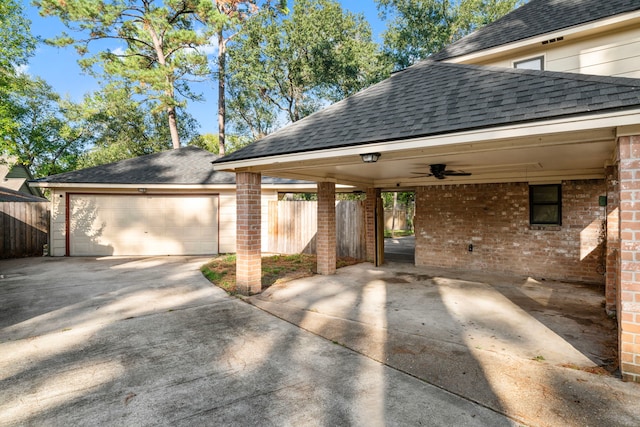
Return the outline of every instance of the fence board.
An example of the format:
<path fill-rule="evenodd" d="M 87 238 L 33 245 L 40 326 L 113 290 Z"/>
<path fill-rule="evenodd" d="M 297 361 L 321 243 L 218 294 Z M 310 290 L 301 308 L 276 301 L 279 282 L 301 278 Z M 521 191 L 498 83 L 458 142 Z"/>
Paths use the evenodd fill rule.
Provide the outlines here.
<path fill-rule="evenodd" d="M 317 213 L 317 201 L 270 201 L 269 206 L 269 225 L 268 252 L 288 254 L 303 253 L 316 254 Z M 364 259 L 366 255 L 364 217 L 364 203 L 357 201 L 339 201 L 336 205 L 336 252 L 338 257 L 351 257 L 359 259 Z"/>
<path fill-rule="evenodd" d="M 0 258 L 10 258 L 32 256 L 41 256 L 43 253 L 43 247 L 48 241 L 49 215 L 49 202 L 0 202 Z"/>

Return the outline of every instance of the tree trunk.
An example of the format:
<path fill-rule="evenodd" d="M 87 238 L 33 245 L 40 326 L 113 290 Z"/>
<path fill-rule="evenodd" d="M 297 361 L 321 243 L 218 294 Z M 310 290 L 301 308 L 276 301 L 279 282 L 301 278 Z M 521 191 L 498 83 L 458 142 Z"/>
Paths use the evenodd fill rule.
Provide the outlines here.
<path fill-rule="evenodd" d="M 177 124 L 176 109 L 174 105 L 172 105 L 167 107 L 168 121 L 169 127 L 173 148 L 176 149 L 180 148 L 180 139 Z M 166 67 L 166 57 L 164 53 L 163 46 L 159 36 L 153 28 L 149 27 L 148 31 L 152 39 L 154 48 L 160 65 L 162 68 Z M 175 82 L 168 76 L 166 76 L 167 87 L 165 93 L 171 100 L 175 100 Z"/>
<path fill-rule="evenodd" d="M 225 156 L 225 116 L 226 112 L 225 99 L 226 59 L 226 43 L 224 39 L 222 29 L 218 33 L 218 65 L 219 69 L 218 76 L 218 125 L 219 147 L 219 156 Z"/>
<path fill-rule="evenodd" d="M 173 106 L 167 108 L 168 119 L 170 132 L 173 148 L 176 149 L 180 148 L 181 144 L 177 126 L 176 111 L 175 107 Z"/>
<path fill-rule="evenodd" d="M 396 215 L 397 217 L 397 201 L 398 193 L 394 191 L 393 196 L 393 203 L 392 218 L 392 222 L 391 233 L 392 237 L 395 237 Z"/>

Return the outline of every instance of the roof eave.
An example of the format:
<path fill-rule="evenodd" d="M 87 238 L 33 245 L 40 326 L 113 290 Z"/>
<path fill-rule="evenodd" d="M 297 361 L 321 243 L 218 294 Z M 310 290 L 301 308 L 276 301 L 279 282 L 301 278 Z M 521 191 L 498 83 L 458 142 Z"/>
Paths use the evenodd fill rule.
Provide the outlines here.
<path fill-rule="evenodd" d="M 560 29 L 532 37 L 493 47 L 471 52 L 463 55 L 447 57 L 440 60 L 441 62 L 460 63 L 470 63 L 482 58 L 490 58 L 495 56 L 499 56 L 530 48 L 534 45 L 538 45 L 551 39 L 556 39 L 560 37 L 569 38 L 575 38 L 628 26 L 636 22 L 640 23 L 640 10 L 625 13 L 571 27 Z"/>
<path fill-rule="evenodd" d="M 615 128 L 623 126 L 634 126 L 640 124 L 640 106 L 632 109 L 576 115 L 560 118 L 484 128 L 443 134 L 380 142 L 363 143 L 356 146 L 348 146 L 296 153 L 276 155 L 224 162 L 213 163 L 214 170 L 223 171 L 252 171 L 257 172 L 266 167 L 273 169 L 278 163 L 317 162 L 338 158 L 356 158 L 361 154 L 377 152 L 382 154 L 407 150 L 414 150 L 422 148 L 453 146 L 459 144 L 479 143 L 502 140 L 511 140 L 571 132 L 581 132 L 606 128 Z"/>
<path fill-rule="evenodd" d="M 40 181 L 32 181 L 28 182 L 29 187 L 48 188 L 80 188 L 129 189 L 145 188 L 164 189 L 212 189 L 235 188 L 235 184 L 169 184 L 147 183 L 102 183 L 80 182 L 62 182 Z"/>
<path fill-rule="evenodd" d="M 155 190 L 175 191 L 180 190 L 190 190 L 217 191 L 224 190 L 235 191 L 237 184 L 147 184 L 143 183 L 135 184 L 105 183 L 71 183 L 67 182 L 63 183 L 57 182 L 33 181 L 28 183 L 29 187 L 50 188 L 65 190 L 93 190 L 97 189 L 104 190 L 137 190 L 141 188 Z M 292 191 L 315 190 L 317 186 L 313 183 L 263 183 L 262 188 L 268 189 Z"/>

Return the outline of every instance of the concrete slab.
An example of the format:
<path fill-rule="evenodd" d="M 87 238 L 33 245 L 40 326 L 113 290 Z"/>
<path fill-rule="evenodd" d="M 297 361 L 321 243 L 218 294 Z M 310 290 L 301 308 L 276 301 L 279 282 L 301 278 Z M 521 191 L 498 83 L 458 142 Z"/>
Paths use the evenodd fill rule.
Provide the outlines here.
<path fill-rule="evenodd" d="M 409 263 L 414 264 L 415 254 L 415 235 L 407 236 L 388 238 L 384 238 L 384 251 L 385 261 L 394 262 Z"/>
<path fill-rule="evenodd" d="M 495 411 L 427 383 L 356 352 L 287 323 L 226 294 L 208 283 L 197 270 L 205 259 L 181 257 L 137 258 L 43 258 L 0 261 L 0 426 L 31 425 L 259 425 L 263 426 L 340 425 L 382 426 L 386 425 L 507 426 L 517 424 Z"/>
<path fill-rule="evenodd" d="M 610 376 L 590 374 L 615 361 L 616 339 L 616 322 L 604 315 L 602 290 L 585 285 L 535 280 L 531 278 L 419 268 L 401 263 L 392 263 L 380 268 L 361 264 L 340 269 L 335 276 L 316 276 L 274 286 L 248 300 L 253 304 L 304 329 L 343 345 L 380 362 L 507 415 L 528 425 L 553 426 L 598 426 L 603 425 L 640 426 L 640 387 Z"/>

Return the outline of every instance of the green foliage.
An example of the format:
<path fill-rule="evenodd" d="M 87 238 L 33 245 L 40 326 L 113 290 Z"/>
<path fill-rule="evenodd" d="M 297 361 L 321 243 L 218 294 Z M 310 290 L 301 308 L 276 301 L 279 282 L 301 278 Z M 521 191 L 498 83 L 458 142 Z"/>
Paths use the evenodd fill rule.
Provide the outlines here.
<path fill-rule="evenodd" d="M 113 162 L 166 150 L 171 148 L 171 138 L 162 114 L 143 102 L 137 101 L 132 89 L 126 84 L 109 84 L 103 90 L 85 96 L 82 103 L 76 105 L 68 103 L 66 108 L 68 120 L 86 136 L 86 144 L 91 148 L 81 155 L 78 166 L 84 168 Z M 192 141 L 196 136 L 197 122 L 183 111 L 178 122 L 178 132 L 182 140 Z"/>
<path fill-rule="evenodd" d="M 336 193 L 336 200 L 341 201 L 341 200 L 354 201 L 365 201 L 366 199 L 366 193 L 362 192 L 355 192 L 351 193 Z"/>
<path fill-rule="evenodd" d="M 415 197 L 415 192 L 397 192 L 397 203 L 404 206 L 410 206 L 414 203 Z M 394 202 L 394 192 L 382 192 L 381 196 L 383 200 L 383 205 L 385 209 L 392 209 Z"/>
<path fill-rule="evenodd" d="M 191 141 L 190 145 L 199 147 L 218 155 L 219 149 L 219 139 L 218 135 L 209 133 L 203 134 L 198 136 Z"/>
<path fill-rule="evenodd" d="M 12 0 L 0 0 L 0 76 L 15 75 L 15 68 L 21 65 L 25 65 L 35 49 L 36 39 L 30 32 L 30 21 L 23 14 L 23 10 L 21 4 Z"/>
<path fill-rule="evenodd" d="M 396 69 L 403 69 L 419 60 L 439 51 L 448 44 L 459 39 L 480 27 L 496 20 L 524 2 L 522 0 L 376 0 L 380 14 L 387 21 L 387 29 L 383 35 L 385 53 L 394 64 Z"/>
<path fill-rule="evenodd" d="M 30 21 L 24 17 L 21 4 L 11 0 L 0 0 L 0 133 L 4 151 L 4 145 L 7 144 L 6 138 L 15 134 L 18 128 L 14 116 L 19 113 L 20 107 L 13 104 L 14 98 L 11 93 L 21 84 L 19 76 L 18 67 L 25 65 L 35 49 L 36 39 L 30 32 Z"/>
<path fill-rule="evenodd" d="M 198 50 L 207 45 L 213 33 L 205 27 L 195 27 L 195 11 L 209 10 L 209 16 L 215 16 L 211 1 L 189 1 L 172 0 L 166 1 L 106 0 L 38 0 L 34 2 L 44 16 L 57 16 L 69 28 L 80 36 L 72 37 L 65 33 L 47 42 L 57 46 L 73 46 L 83 58 L 78 62 L 87 72 L 104 76 L 107 80 L 128 82 L 135 94 L 143 96 L 153 104 L 153 113 L 166 113 L 171 137 L 174 148 L 181 146 L 177 124 L 177 108 L 185 106 L 185 100 L 199 98 L 189 90 L 188 81 L 206 78 L 210 72 L 205 54 Z M 122 46 L 112 50 L 101 50 L 92 55 L 89 44 L 102 40 L 118 41 Z"/>
<path fill-rule="evenodd" d="M 2 153 L 17 157 L 17 162 L 30 168 L 35 177 L 45 176 L 75 169 L 77 165 L 77 158 L 84 145 L 85 140 L 81 132 L 72 126 L 64 116 L 65 112 L 59 97 L 45 81 L 39 78 L 33 79 L 25 75 L 21 75 L 14 80 L 8 98 L 12 108 L 11 114 L 14 125 L 13 132 L 2 134 L 3 149 Z"/>
<path fill-rule="evenodd" d="M 229 51 L 229 69 L 230 119 L 238 132 L 249 134 L 256 140 L 267 134 L 279 125 L 278 120 L 283 114 L 289 122 L 294 122 L 310 114 L 330 102 L 334 102 L 350 95 L 387 75 L 389 70 L 381 60 L 376 44 L 371 40 L 371 28 L 361 15 L 356 15 L 343 11 L 338 2 L 331 0 L 301 0 L 295 2 L 292 14 L 285 17 L 275 14 L 262 14 L 247 22 Z"/>
<path fill-rule="evenodd" d="M 218 146 L 215 151 L 221 155 L 225 155 L 227 151 L 226 129 L 226 90 L 227 70 L 226 63 L 228 43 L 232 41 L 240 30 L 245 22 L 251 19 L 259 13 L 276 13 L 281 10 L 286 12 L 286 0 L 264 0 L 260 6 L 258 0 L 217 0 L 213 2 L 209 0 L 202 0 L 193 7 L 196 12 L 196 19 L 217 37 L 217 70 L 213 73 L 218 82 L 218 106 L 217 110 L 218 122 Z"/>
<path fill-rule="evenodd" d="M 8 155 L 14 157 L 18 163 L 27 166 L 35 177 L 44 176 L 75 169 L 77 156 L 83 145 L 82 136 L 65 120 L 60 98 L 44 80 L 19 73 L 19 67 L 27 64 L 28 59 L 34 52 L 37 40 L 30 32 L 30 21 L 24 17 L 21 4 L 11 0 L 0 0 L 0 155 Z"/>

